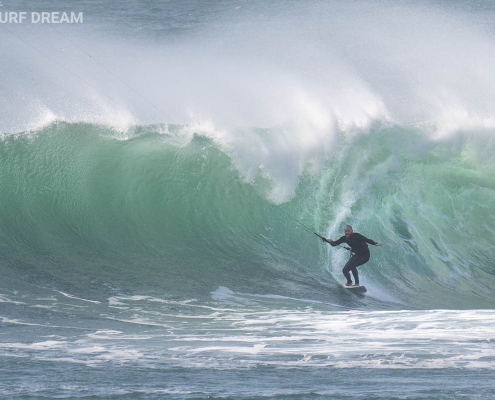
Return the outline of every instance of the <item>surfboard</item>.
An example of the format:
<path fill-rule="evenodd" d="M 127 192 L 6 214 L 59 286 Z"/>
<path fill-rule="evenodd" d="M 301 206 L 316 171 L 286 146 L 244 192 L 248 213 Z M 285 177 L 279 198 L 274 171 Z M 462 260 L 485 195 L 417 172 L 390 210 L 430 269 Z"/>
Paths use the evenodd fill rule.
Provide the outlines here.
<path fill-rule="evenodd" d="M 356 286 L 348 286 L 344 285 L 342 286 L 346 289 L 350 289 L 352 291 L 359 293 L 363 293 L 367 292 L 367 290 L 364 285 Z"/>

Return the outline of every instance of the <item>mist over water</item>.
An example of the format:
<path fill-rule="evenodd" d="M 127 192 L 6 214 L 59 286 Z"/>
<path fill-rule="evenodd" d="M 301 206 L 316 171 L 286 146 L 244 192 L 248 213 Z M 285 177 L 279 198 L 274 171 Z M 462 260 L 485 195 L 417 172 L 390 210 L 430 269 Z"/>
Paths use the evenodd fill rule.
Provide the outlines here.
<path fill-rule="evenodd" d="M 187 123 L 194 119 L 210 121 L 216 128 L 267 127 L 288 123 L 330 134 L 338 127 L 366 129 L 372 121 L 389 119 L 402 123 L 427 121 L 445 116 L 483 121 L 492 117 L 489 104 L 493 99 L 493 74 L 489 66 L 494 62 L 493 34 L 484 23 L 488 17 L 481 11 L 429 3 L 426 13 L 423 4 L 357 3 L 346 5 L 336 3 L 283 5 L 241 1 L 206 4 L 199 2 L 183 2 L 179 5 L 137 5 L 124 2 L 110 10 L 84 2 L 75 3 L 86 15 L 87 24 L 59 26 L 28 24 L 2 25 L 2 47 L 9 57 L 3 60 L 12 85 L 26 78 L 38 84 L 26 87 L 33 97 L 24 98 L 24 109 L 30 109 L 37 101 L 56 115 L 64 110 L 68 119 L 95 118 L 108 113 L 108 123 L 114 122 L 115 114 L 131 114 L 136 122 L 164 122 Z M 95 61 L 96 60 L 163 111 L 165 115 L 159 112 Z M 166 18 L 171 21 L 153 29 L 153 23 Z M 56 3 L 47 2 L 46 9 L 58 9 Z M 21 2 L 18 10 L 30 8 Z M 110 109 L 98 112 L 104 104 Z M 32 69 L 20 68 L 15 62 Z"/>

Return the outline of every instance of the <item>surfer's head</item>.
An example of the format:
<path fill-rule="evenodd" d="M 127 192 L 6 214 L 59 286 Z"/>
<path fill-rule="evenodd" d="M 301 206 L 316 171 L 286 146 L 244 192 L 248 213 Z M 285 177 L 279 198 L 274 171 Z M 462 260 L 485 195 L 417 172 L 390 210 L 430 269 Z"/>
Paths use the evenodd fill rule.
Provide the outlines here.
<path fill-rule="evenodd" d="M 348 225 L 346 225 L 344 230 L 345 236 L 346 238 L 350 238 L 352 235 L 353 231 L 352 226 Z"/>

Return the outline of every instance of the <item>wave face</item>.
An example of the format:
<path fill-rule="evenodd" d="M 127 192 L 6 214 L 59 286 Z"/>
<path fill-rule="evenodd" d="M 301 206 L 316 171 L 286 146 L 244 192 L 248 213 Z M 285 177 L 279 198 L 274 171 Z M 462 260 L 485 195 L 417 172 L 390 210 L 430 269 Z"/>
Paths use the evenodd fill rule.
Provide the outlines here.
<path fill-rule="evenodd" d="M 448 140 L 432 140 L 429 126 L 375 126 L 370 133 L 347 138 L 344 133 L 332 156 L 318 170 L 309 164 L 301 171 L 296 189 L 290 198 L 280 202 L 272 197 L 279 185 L 260 171 L 253 177 L 245 176 L 240 161 L 242 155 L 230 153 L 200 130 L 185 126 L 137 126 L 123 133 L 102 125 L 56 122 L 38 131 L 6 136 L 0 141 L 1 269 L 8 285 L 34 285 L 104 299 L 113 289 L 131 293 L 161 293 L 180 298 L 205 298 L 220 285 L 243 293 L 274 294 L 342 303 L 341 270 L 347 256 L 344 250 L 323 245 L 317 237 L 303 229 L 293 218 L 334 239 L 342 235 L 343 227 L 350 222 L 356 231 L 385 244 L 380 248 L 371 248 L 372 260 L 360 269 L 363 282 L 369 287 L 368 302 L 379 308 L 492 307 L 494 278 L 495 190 L 493 143 L 488 132 L 470 132 Z M 278 134 L 274 129 L 255 132 L 268 143 Z"/>

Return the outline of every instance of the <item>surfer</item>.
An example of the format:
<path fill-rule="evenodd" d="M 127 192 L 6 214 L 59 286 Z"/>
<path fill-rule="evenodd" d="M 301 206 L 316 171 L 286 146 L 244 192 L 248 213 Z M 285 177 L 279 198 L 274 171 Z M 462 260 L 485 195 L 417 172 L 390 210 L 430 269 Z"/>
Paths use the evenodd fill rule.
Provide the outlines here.
<path fill-rule="evenodd" d="M 344 267 L 342 271 L 347 281 L 345 285 L 347 286 L 359 286 L 359 277 L 357 267 L 364 264 L 370 260 L 370 252 L 367 243 L 376 246 L 382 246 L 382 244 L 374 241 L 356 232 L 353 232 L 352 226 L 347 225 L 344 230 L 345 235 L 335 241 L 330 239 L 322 238 L 322 240 L 328 243 L 333 247 L 341 244 L 346 243 L 350 246 L 350 250 L 353 254 Z M 350 273 L 351 271 L 354 278 L 354 285 L 353 284 L 351 278 Z"/>

